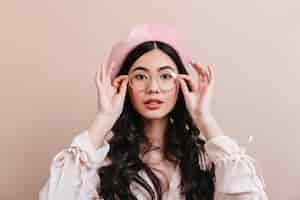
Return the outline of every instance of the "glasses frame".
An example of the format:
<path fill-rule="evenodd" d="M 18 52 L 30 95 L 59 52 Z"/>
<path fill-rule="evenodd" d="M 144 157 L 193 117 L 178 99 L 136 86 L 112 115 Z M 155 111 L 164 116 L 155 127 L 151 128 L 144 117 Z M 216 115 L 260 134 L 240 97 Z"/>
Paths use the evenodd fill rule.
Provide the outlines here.
<path fill-rule="evenodd" d="M 133 73 L 129 73 L 131 74 L 128 74 L 128 81 L 129 79 L 128 85 L 133 89 L 138 91 L 139 92 L 145 91 L 149 86 L 149 85 L 152 81 L 152 77 L 153 79 L 152 75 L 149 74 L 150 80 L 146 86 L 145 89 L 141 89 L 139 90 L 132 85 L 131 80 L 132 76 L 136 74 Z M 175 88 L 177 84 L 177 78 L 179 74 L 173 71 L 168 72 L 172 74 L 172 75 L 175 79 Z M 156 77 L 156 80 L 159 86 L 160 91 L 165 92 L 167 92 L 173 90 L 174 88 L 169 89 L 167 90 L 163 90 L 161 87 L 161 86 L 158 81 Z"/>

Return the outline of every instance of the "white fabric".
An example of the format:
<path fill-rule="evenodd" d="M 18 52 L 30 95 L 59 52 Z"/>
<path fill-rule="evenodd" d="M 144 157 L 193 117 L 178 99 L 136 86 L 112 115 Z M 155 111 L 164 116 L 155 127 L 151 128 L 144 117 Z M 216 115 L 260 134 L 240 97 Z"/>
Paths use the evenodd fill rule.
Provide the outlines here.
<path fill-rule="evenodd" d="M 95 149 L 90 140 L 87 130 L 84 130 L 73 139 L 70 147 L 59 152 L 54 158 L 51 164 L 49 178 L 39 193 L 39 200 L 94 200 L 99 199 L 95 186 L 102 183 L 97 174 L 97 169 L 102 166 L 109 164 L 110 162 L 107 157 L 110 148 L 109 144 L 106 140 L 100 149 Z M 255 163 L 255 159 L 246 154 L 246 148 L 239 146 L 235 140 L 228 136 L 224 135 L 220 135 L 210 139 L 204 145 L 209 161 L 215 163 L 216 167 L 216 190 L 214 200 L 268 200 L 265 190 L 265 184 L 262 175 L 258 176 L 256 173 Z M 169 191 L 163 194 L 163 200 L 184 200 L 185 198 L 179 195 L 179 186 L 181 178 L 178 165 L 171 179 Z M 145 200 L 149 199 L 149 195 L 138 185 L 133 183 L 129 186 L 139 200 Z M 151 187 L 154 187 L 149 178 L 144 171 L 139 171 L 140 175 L 148 182 Z M 248 142 L 250 145 L 252 137 L 250 137 Z"/>

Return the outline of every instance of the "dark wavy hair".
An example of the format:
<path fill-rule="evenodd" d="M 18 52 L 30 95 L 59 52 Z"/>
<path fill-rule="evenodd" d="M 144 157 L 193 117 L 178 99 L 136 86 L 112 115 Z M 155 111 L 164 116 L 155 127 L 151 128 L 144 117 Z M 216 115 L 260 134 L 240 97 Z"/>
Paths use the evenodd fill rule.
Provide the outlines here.
<path fill-rule="evenodd" d="M 112 128 L 113 136 L 109 141 L 110 147 L 108 156 L 111 161 L 109 165 L 100 167 L 97 172 L 101 180 L 97 188 L 98 195 L 106 200 L 137 200 L 129 186 L 133 181 L 143 187 L 150 195 L 152 200 L 157 199 L 162 200 L 162 191 L 159 179 L 153 172 L 150 167 L 140 159 L 140 144 L 145 143 L 146 145 L 148 141 L 144 133 L 144 123 L 140 114 L 133 109 L 128 92 L 127 92 L 122 113 Z M 181 176 L 180 187 L 180 192 L 188 200 L 213 200 L 215 188 L 215 167 L 213 163 L 207 165 L 204 147 L 205 141 L 199 137 L 200 131 L 193 122 L 191 117 L 186 108 L 182 92 L 180 89 L 174 109 L 168 115 L 174 120 L 169 122 L 165 132 L 164 157 L 169 161 L 179 166 Z M 127 74 L 130 68 L 139 57 L 155 48 L 154 42 L 156 42 L 158 48 L 169 56 L 175 63 L 178 69 L 179 73 L 188 74 L 178 53 L 174 48 L 166 43 L 160 41 L 147 41 L 140 44 L 128 53 L 121 66 L 121 69 L 118 75 Z M 152 188 L 138 173 L 140 170 L 144 170 L 149 177 L 153 184 L 155 191 Z M 199 163 L 199 157 L 202 162 Z"/>

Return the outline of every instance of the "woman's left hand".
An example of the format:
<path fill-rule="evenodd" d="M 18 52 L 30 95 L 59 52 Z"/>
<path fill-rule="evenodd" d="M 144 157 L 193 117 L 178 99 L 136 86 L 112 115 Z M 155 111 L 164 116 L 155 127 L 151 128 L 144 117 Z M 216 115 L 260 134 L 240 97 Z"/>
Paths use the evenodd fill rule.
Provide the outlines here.
<path fill-rule="evenodd" d="M 205 121 L 207 119 L 212 117 L 211 108 L 211 104 L 214 87 L 215 81 L 215 76 L 213 66 L 212 64 L 208 65 L 208 71 L 204 70 L 204 68 L 198 63 L 194 62 L 190 64 L 196 71 L 198 76 L 198 80 L 196 81 L 190 76 L 186 74 L 179 74 L 179 81 L 184 97 L 187 109 L 191 115 L 193 120 L 197 126 L 201 126 Z M 188 86 L 189 85 L 192 91 L 189 91 Z"/>

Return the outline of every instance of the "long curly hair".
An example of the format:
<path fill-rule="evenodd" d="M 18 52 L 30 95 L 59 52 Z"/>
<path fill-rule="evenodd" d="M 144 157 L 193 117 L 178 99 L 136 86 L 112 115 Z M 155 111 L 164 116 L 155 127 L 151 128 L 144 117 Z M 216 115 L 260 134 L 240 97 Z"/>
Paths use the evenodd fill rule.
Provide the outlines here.
<path fill-rule="evenodd" d="M 112 128 L 113 136 L 109 141 L 110 147 L 108 157 L 112 162 L 108 165 L 100 167 L 97 172 L 101 181 L 97 188 L 98 195 L 106 200 L 137 200 L 130 188 L 130 184 L 134 182 L 144 188 L 151 196 L 151 200 L 162 199 L 162 190 L 159 179 L 153 172 L 150 167 L 140 159 L 140 144 L 149 142 L 144 133 L 144 122 L 141 115 L 135 111 L 131 102 L 128 92 L 127 92 L 122 113 Z M 165 131 L 164 157 L 171 162 L 179 165 L 181 178 L 180 183 L 180 191 L 186 200 L 213 200 L 215 188 L 215 167 L 213 163 L 207 165 L 204 147 L 205 141 L 199 137 L 200 131 L 193 122 L 191 117 L 186 108 L 183 94 L 179 90 L 177 101 L 173 109 L 168 115 L 169 118 L 167 127 Z M 147 41 L 140 44 L 128 53 L 121 66 L 121 69 L 118 75 L 128 74 L 129 69 L 132 65 L 139 57 L 155 48 L 154 42 L 156 43 L 158 48 L 168 55 L 175 63 L 178 69 L 179 73 L 188 74 L 178 53 L 174 48 L 166 43 L 160 41 Z M 152 182 L 155 190 L 140 176 L 139 171 L 143 169 Z"/>

